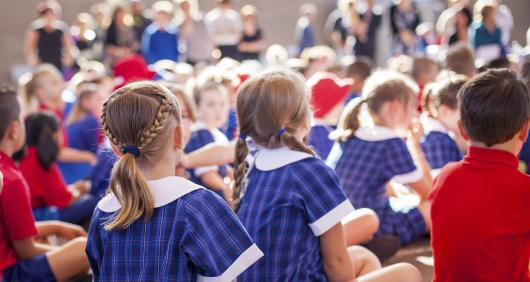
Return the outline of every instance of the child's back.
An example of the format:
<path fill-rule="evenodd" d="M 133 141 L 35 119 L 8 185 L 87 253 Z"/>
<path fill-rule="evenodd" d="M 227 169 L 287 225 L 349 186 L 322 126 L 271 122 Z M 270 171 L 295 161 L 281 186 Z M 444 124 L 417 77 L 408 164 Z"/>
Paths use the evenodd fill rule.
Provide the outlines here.
<path fill-rule="evenodd" d="M 518 171 L 517 155 L 528 136 L 530 112 L 530 98 L 526 88 L 509 70 L 490 70 L 477 76 L 464 85 L 459 94 L 461 120 L 460 129 L 463 136 L 470 141 L 471 146 L 464 160 L 447 166 L 442 170 L 434 183 L 434 189 L 431 195 L 432 243 L 434 257 L 435 281 L 530 281 L 528 269 L 530 241 L 528 235 L 530 231 L 530 207 L 527 202 L 530 196 L 530 177 Z"/>

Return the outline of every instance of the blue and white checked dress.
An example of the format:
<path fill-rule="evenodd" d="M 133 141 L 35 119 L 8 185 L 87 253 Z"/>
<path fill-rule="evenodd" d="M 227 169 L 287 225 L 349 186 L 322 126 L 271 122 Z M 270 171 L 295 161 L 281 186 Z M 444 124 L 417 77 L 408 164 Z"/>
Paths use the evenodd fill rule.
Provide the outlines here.
<path fill-rule="evenodd" d="M 308 141 L 309 145 L 313 147 L 320 157 L 321 159 L 326 160 L 333 146 L 334 142 L 330 139 L 329 140 L 329 135 L 332 129 L 329 125 L 327 125 L 320 121 L 315 121 L 310 131 Z"/>
<path fill-rule="evenodd" d="M 421 142 L 421 146 L 426 158 L 433 173 L 435 175 L 447 164 L 451 162 L 456 162 L 462 160 L 462 155 L 449 130 L 440 122 L 432 118 L 424 118 L 421 120 L 425 132 L 425 136 Z"/>
<path fill-rule="evenodd" d="M 266 256 L 240 275 L 239 281 L 326 281 L 320 250 L 319 236 L 341 221 L 349 213 L 353 211 L 353 207 L 344 194 L 334 173 L 323 161 L 308 154 L 294 151 L 284 148 L 277 149 L 261 149 L 256 158 L 251 170 L 237 214 L 252 237 Z"/>
<path fill-rule="evenodd" d="M 108 231 L 104 229 L 104 225 L 115 212 L 121 208 L 113 194 L 109 194 L 100 201 L 91 221 L 86 251 L 94 276 L 94 281 L 231 281 L 263 255 L 251 238 L 239 220 L 222 199 L 210 191 L 179 177 L 169 177 L 149 182 L 155 205 L 154 213 L 147 222 L 141 218 L 125 229 Z"/>
<path fill-rule="evenodd" d="M 220 130 L 216 129 L 211 130 L 206 128 L 205 124 L 201 122 L 198 122 L 192 126 L 192 132 L 188 144 L 185 146 L 184 151 L 186 153 L 190 153 L 199 149 L 209 144 L 214 143 L 220 145 L 229 145 L 229 141 L 226 137 Z M 210 171 L 216 171 L 223 178 L 227 176 L 228 167 L 225 165 L 222 166 L 214 166 L 200 167 L 193 169 L 188 169 L 187 171 L 189 174 L 189 180 L 199 185 L 207 188 L 213 191 L 220 196 L 223 197 L 223 193 L 219 191 L 216 191 L 205 185 L 201 180 L 201 176 L 206 173 Z"/>
<path fill-rule="evenodd" d="M 402 210 L 395 210 L 391 207 L 389 199 L 386 195 L 386 185 L 391 179 L 404 185 L 418 181 L 422 178 L 422 172 L 416 166 L 405 143 L 392 129 L 376 126 L 374 127 L 361 127 L 355 133 L 353 138 L 342 143 L 336 143 L 327 160 L 328 165 L 334 169 L 347 196 L 356 208 L 369 208 L 375 211 L 380 219 L 380 228 L 376 235 L 380 234 L 395 235 L 405 244 L 409 243 L 425 234 L 426 228 L 422 215 L 417 208 Z"/>

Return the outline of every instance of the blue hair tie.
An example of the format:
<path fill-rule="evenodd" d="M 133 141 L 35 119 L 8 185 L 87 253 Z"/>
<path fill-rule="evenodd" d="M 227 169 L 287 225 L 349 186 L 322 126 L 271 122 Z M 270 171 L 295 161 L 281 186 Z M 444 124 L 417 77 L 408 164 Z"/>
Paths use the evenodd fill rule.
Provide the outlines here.
<path fill-rule="evenodd" d="M 124 146 L 121 150 L 122 154 L 128 154 L 126 153 L 132 154 L 135 158 L 139 157 L 140 153 L 140 151 L 138 147 L 131 145 L 126 145 L 128 146 Z"/>
<path fill-rule="evenodd" d="M 277 134 L 277 136 L 281 138 L 286 131 L 286 128 L 283 128 L 279 130 Z"/>
<path fill-rule="evenodd" d="M 247 136 L 243 134 L 240 133 L 238 137 L 239 140 L 246 141 Z"/>

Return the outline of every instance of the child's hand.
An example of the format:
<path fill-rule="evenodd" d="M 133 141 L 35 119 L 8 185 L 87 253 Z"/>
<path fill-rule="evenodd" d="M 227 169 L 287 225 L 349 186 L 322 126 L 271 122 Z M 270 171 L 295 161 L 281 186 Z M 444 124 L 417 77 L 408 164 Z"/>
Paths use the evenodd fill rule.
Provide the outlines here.
<path fill-rule="evenodd" d="M 55 223 L 55 231 L 56 235 L 58 235 L 65 238 L 65 239 L 69 240 L 73 239 L 77 237 L 86 237 L 87 235 L 86 231 L 80 226 L 64 222 L 59 222 L 59 221 Z"/>
<path fill-rule="evenodd" d="M 76 190 L 82 195 L 86 194 L 90 189 L 90 181 L 81 180 L 74 183 L 74 189 Z"/>
<path fill-rule="evenodd" d="M 424 135 L 424 131 L 423 127 L 419 121 L 418 119 L 413 119 L 412 123 L 411 124 L 407 133 L 407 140 L 413 141 L 415 144 L 419 144 L 419 143 L 421 139 Z"/>

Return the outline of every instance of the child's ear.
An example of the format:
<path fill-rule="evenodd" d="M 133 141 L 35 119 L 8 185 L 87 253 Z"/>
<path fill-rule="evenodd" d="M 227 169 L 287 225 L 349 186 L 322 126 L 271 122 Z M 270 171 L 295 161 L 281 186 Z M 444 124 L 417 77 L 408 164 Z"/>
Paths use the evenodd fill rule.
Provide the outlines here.
<path fill-rule="evenodd" d="M 458 123 L 458 129 L 460 134 L 465 141 L 469 141 L 469 138 L 466 132 L 465 131 L 464 127 L 461 120 L 459 118 Z"/>
<path fill-rule="evenodd" d="M 530 127 L 530 120 L 528 120 L 523 126 L 519 133 L 519 138 L 522 142 L 526 142 L 528 138 Z"/>
<path fill-rule="evenodd" d="M 174 149 L 182 150 L 183 148 L 183 140 L 182 127 L 179 125 L 178 124 L 175 128 L 174 137 Z"/>

